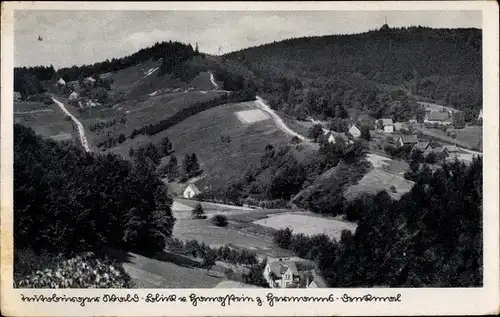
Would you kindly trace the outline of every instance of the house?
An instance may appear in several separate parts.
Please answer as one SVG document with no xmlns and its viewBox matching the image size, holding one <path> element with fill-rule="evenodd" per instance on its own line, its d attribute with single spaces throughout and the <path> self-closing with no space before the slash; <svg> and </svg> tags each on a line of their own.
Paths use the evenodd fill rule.
<svg viewBox="0 0 500 317">
<path fill-rule="evenodd" d="M 454 158 L 459 156 L 459 152 L 460 152 L 458 147 L 453 145 L 444 146 L 444 148 L 446 148 L 449 158 L 450 157 Z"/>
<path fill-rule="evenodd" d="M 394 123 L 392 119 L 390 118 L 383 118 L 379 120 L 379 124 L 385 133 L 393 133 L 395 129 L 394 128 Z"/>
<path fill-rule="evenodd" d="M 62 87 L 66 86 L 66 83 L 63 78 L 60 78 L 57 82 L 57 86 Z"/>
<path fill-rule="evenodd" d="M 412 152 L 417 150 L 421 151 L 424 156 L 431 152 L 432 150 L 432 146 L 431 148 L 430 142 L 417 142 L 419 143 L 415 144 L 412 150 Z"/>
<path fill-rule="evenodd" d="M 328 286 L 322 277 L 315 272 L 317 271 L 312 270 L 310 275 L 307 280 L 306 284 L 306 288 L 328 288 Z"/>
<path fill-rule="evenodd" d="M 300 283 L 300 275 L 297 269 L 297 267 L 294 261 L 288 260 L 279 259 L 279 260 L 267 263 L 266 267 L 264 269 L 263 275 L 266 280 L 271 288 L 287 288 L 298 287 Z"/>
<path fill-rule="evenodd" d="M 478 116 L 478 120 L 483 120 L 483 110 L 481 109 Z"/>
<path fill-rule="evenodd" d="M 15 101 L 21 100 L 21 96 L 22 97 L 20 92 L 14 91 L 13 98 L 14 102 Z"/>
<path fill-rule="evenodd" d="M 416 117 L 411 118 L 409 121 L 408 119 L 408 123 L 413 124 L 417 123 L 417 121 Z"/>
<path fill-rule="evenodd" d="M 426 114 L 424 121 L 424 123 L 428 124 L 447 125 L 451 125 L 452 123 L 451 117 L 448 111 L 436 111 L 434 112 L 430 112 Z"/>
<path fill-rule="evenodd" d="M 185 189 L 183 192 L 183 197 L 186 198 L 190 199 L 197 195 L 201 193 L 201 191 L 193 184 L 189 184 Z"/>
<path fill-rule="evenodd" d="M 433 149 L 432 152 L 433 153 L 437 156 L 440 157 L 448 157 L 450 153 L 446 147 L 437 147 Z"/>
<path fill-rule="evenodd" d="M 339 134 L 337 134 L 333 132 L 329 132 L 326 136 L 328 142 L 332 144 L 334 144 L 339 141 L 340 141 L 345 143 L 349 141 L 347 137 L 343 134 L 337 133 Z"/>
<path fill-rule="evenodd" d="M 398 142 L 397 140 L 399 146 L 410 145 L 415 145 L 419 142 L 417 136 L 413 135 L 402 135 L 398 138 Z"/>
<path fill-rule="evenodd" d="M 358 138 L 361 136 L 361 132 L 359 127 L 357 125 L 353 125 L 349 128 L 349 132 L 353 137 Z"/>
<path fill-rule="evenodd" d="M 69 96 L 69 100 L 72 101 L 74 101 L 78 99 L 79 98 L 79 94 L 75 91 L 73 91 Z"/>
</svg>

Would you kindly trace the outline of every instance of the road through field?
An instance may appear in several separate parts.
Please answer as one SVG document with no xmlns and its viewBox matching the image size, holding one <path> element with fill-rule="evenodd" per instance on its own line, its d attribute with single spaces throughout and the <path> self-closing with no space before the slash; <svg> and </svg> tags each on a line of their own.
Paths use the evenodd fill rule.
<svg viewBox="0 0 500 317">
<path fill-rule="evenodd" d="M 270 114 L 278 127 L 283 131 L 289 135 L 298 137 L 299 139 L 303 141 L 307 140 L 308 139 L 298 133 L 290 129 L 278 115 L 267 105 L 261 97 L 257 96 L 255 102 L 258 108 Z"/>
<path fill-rule="evenodd" d="M 216 90 L 220 87 L 219 86 L 215 81 L 215 78 L 213 74 L 214 73 L 209 72 L 210 78 L 210 80 L 214 87 L 214 90 Z"/>
<path fill-rule="evenodd" d="M 53 101 L 59 106 L 64 113 L 70 117 L 77 126 L 79 135 L 80 141 L 86 152 L 91 152 L 91 150 L 89 146 L 85 135 L 85 131 L 83 126 L 79 120 L 74 116 L 65 108 L 64 104 L 60 102 L 53 97 L 52 96 Z"/>
</svg>

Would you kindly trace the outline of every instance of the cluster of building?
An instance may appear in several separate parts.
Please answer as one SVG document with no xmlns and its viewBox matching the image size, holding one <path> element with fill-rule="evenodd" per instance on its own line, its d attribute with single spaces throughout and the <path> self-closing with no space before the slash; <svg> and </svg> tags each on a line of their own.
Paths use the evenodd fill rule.
<svg viewBox="0 0 500 317">
<path fill-rule="evenodd" d="M 328 288 L 327 284 L 321 276 L 317 274 L 315 269 L 309 269 L 305 268 L 301 270 L 298 269 L 297 262 L 289 259 L 279 259 L 268 263 L 264 269 L 263 276 L 271 288 Z"/>
</svg>

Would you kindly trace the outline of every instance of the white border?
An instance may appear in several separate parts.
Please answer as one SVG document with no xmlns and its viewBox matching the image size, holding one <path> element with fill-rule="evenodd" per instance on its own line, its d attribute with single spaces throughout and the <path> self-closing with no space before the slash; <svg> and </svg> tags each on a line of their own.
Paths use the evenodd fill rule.
<svg viewBox="0 0 500 317">
<path fill-rule="evenodd" d="M 433 315 L 492 314 L 499 313 L 500 306 L 499 279 L 499 168 L 499 155 L 498 42 L 498 4 L 493 1 L 423 2 L 223 2 L 212 2 L 208 5 L 198 2 L 173 2 L 169 3 L 133 2 L 129 3 L 113 2 L 2 2 L 1 75 L 1 163 L 1 311 L 6 316 L 79 316 L 83 315 L 144 316 L 152 315 L 177 316 L 230 316 L 273 315 L 277 316 L 348 315 Z M 483 14 L 483 82 L 484 122 L 483 127 L 484 177 L 483 181 L 484 201 L 484 284 L 483 288 L 447 289 L 430 288 L 424 289 L 337 289 L 297 290 L 213 289 L 112 290 L 116 294 L 138 293 L 142 297 L 149 293 L 174 294 L 188 296 L 192 293 L 203 296 L 209 296 L 230 294 L 262 297 L 264 302 L 262 306 L 254 304 L 235 304 L 223 307 L 216 303 L 205 303 L 194 307 L 190 304 L 176 303 L 125 303 L 113 304 L 107 303 L 89 304 L 82 307 L 73 303 L 24 303 L 20 301 L 20 294 L 53 294 L 72 296 L 89 296 L 111 293 L 111 290 L 21 290 L 12 288 L 12 208 L 13 198 L 12 177 L 13 173 L 12 136 L 13 115 L 12 110 L 13 84 L 13 9 L 50 10 L 271 10 L 481 10 Z M 402 294 L 402 303 L 362 303 L 350 304 L 339 301 L 332 303 L 299 304 L 295 303 L 277 304 L 270 308 L 265 301 L 265 295 L 270 292 L 279 295 L 327 296 L 332 292 L 336 298 L 345 293 L 355 296 L 361 296 L 368 293 L 379 296 Z"/>
</svg>

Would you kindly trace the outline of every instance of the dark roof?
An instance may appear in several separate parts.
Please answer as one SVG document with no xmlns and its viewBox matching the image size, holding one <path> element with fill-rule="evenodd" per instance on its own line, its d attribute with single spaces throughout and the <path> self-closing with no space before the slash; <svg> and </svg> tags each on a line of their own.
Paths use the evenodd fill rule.
<svg viewBox="0 0 500 317">
<path fill-rule="evenodd" d="M 451 145 L 445 146 L 445 148 L 450 152 L 459 152 L 459 148 L 457 146 Z"/>
<path fill-rule="evenodd" d="M 417 150 L 424 151 L 430 146 L 430 142 L 418 142 L 418 143 L 414 145 L 413 150 Z"/>
<path fill-rule="evenodd" d="M 437 147 L 433 149 L 433 152 L 438 154 L 441 153 L 447 152 L 449 150 L 445 147 Z"/>
<path fill-rule="evenodd" d="M 404 144 L 416 144 L 418 143 L 418 139 L 417 136 L 413 135 L 401 135 L 401 139 Z"/>
<path fill-rule="evenodd" d="M 288 261 L 276 261 L 269 263 L 269 266 L 271 270 L 275 275 L 279 277 L 283 274 L 289 269 L 291 270 L 293 275 L 299 275 L 295 262 L 287 260 Z"/>
</svg>

